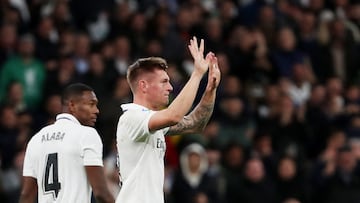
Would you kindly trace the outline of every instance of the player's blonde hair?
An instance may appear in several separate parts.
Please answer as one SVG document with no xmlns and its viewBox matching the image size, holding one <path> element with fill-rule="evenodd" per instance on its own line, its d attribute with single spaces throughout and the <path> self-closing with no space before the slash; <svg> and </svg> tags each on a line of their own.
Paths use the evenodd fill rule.
<svg viewBox="0 0 360 203">
<path fill-rule="evenodd" d="M 134 93 L 136 84 L 138 77 L 144 73 L 152 72 L 156 69 L 159 69 L 166 70 L 168 67 L 166 60 L 160 57 L 148 57 L 146 58 L 141 58 L 136 61 L 131 65 L 129 67 L 127 71 L 127 80 L 132 91 Z"/>
</svg>

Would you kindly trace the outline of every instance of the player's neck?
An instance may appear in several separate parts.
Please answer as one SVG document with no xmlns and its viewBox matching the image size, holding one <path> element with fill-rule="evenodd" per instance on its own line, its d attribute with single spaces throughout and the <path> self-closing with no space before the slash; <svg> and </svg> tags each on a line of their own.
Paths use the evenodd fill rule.
<svg viewBox="0 0 360 203">
<path fill-rule="evenodd" d="M 151 104 L 151 103 L 144 99 L 139 99 L 141 98 L 134 97 L 133 103 L 136 104 L 146 107 L 148 109 L 155 111 L 161 110 L 161 108 L 157 108 L 157 107 Z"/>
</svg>

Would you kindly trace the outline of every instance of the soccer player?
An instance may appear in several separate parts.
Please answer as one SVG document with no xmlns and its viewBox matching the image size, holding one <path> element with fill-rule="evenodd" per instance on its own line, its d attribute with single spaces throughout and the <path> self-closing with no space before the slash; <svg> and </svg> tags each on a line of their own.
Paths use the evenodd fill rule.
<svg viewBox="0 0 360 203">
<path fill-rule="evenodd" d="M 33 203 L 37 195 L 39 203 L 47 202 L 68 203 L 91 203 L 91 192 L 93 192 L 97 202 L 113 203 L 114 199 L 108 190 L 106 184 L 103 169 L 102 151 L 103 147 L 101 139 L 98 133 L 92 126 L 94 126 L 99 112 L 97 106 L 98 100 L 92 88 L 81 83 L 77 83 L 68 86 L 63 93 L 62 97 L 63 113 L 57 115 L 55 123 L 45 127 L 32 137 L 28 144 L 25 155 L 23 174 L 23 185 L 20 199 L 20 203 Z"/>
<path fill-rule="evenodd" d="M 209 52 L 204 59 L 204 42 L 202 39 L 199 47 L 195 36 L 190 42 L 189 49 L 194 61 L 194 69 L 187 83 L 179 94 L 168 107 L 169 95 L 172 90 L 169 77 L 166 71 L 167 64 L 164 59 L 157 57 L 143 58 L 138 60 L 128 68 L 127 78 L 133 94 L 133 103 L 125 104 L 122 105 L 123 113 L 119 119 L 117 130 L 117 146 L 119 157 L 120 177 L 122 182 L 122 186 L 116 201 L 118 203 L 128 202 L 135 203 L 164 203 L 164 197 L 163 189 L 164 179 L 164 157 L 166 146 L 164 135 L 185 134 L 199 132 L 205 127 L 212 113 L 215 100 L 216 92 L 220 79 L 220 72 L 215 55 Z M 207 87 L 199 103 L 190 114 L 186 115 L 192 106 L 201 78 L 209 70 Z"/>
</svg>

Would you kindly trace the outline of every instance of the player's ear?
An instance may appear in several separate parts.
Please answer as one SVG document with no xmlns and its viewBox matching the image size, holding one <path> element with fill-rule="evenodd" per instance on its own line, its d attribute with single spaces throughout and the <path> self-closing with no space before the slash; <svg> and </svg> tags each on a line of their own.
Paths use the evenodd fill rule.
<svg viewBox="0 0 360 203">
<path fill-rule="evenodd" d="M 138 85 L 140 91 L 142 92 L 146 92 L 148 85 L 148 83 L 144 80 L 139 80 Z"/>
<path fill-rule="evenodd" d="M 74 100 L 73 99 L 69 99 L 67 103 L 67 104 L 69 111 L 70 112 L 74 112 L 76 109 L 76 105 L 74 104 L 76 104 Z"/>
</svg>

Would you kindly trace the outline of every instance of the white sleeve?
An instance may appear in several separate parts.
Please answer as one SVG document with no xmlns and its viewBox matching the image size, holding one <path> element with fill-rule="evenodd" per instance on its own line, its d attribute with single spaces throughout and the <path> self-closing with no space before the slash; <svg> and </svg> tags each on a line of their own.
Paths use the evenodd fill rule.
<svg viewBox="0 0 360 203">
<path fill-rule="evenodd" d="M 24 159 L 23 170 L 23 176 L 30 177 L 38 178 L 37 177 L 36 170 L 37 162 L 35 158 L 33 157 L 35 156 L 34 151 L 35 150 L 33 145 L 33 141 L 31 140 L 30 140 L 27 146 Z"/>
<path fill-rule="evenodd" d="M 103 145 L 100 137 L 96 130 L 92 128 L 88 128 L 82 138 L 81 143 L 81 156 L 83 159 L 83 165 L 86 166 L 103 166 Z"/>
<path fill-rule="evenodd" d="M 168 131 L 169 131 L 170 127 L 167 127 L 162 129 L 164 135 L 167 135 Z"/>
<path fill-rule="evenodd" d="M 129 127 L 131 127 L 130 133 L 131 139 L 138 141 L 140 141 L 146 139 L 150 134 L 148 124 L 150 119 L 152 115 L 156 113 L 155 111 L 135 111 L 130 114 L 129 114 L 126 119 L 127 119 L 126 123 L 130 124 Z"/>
</svg>

